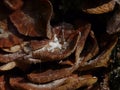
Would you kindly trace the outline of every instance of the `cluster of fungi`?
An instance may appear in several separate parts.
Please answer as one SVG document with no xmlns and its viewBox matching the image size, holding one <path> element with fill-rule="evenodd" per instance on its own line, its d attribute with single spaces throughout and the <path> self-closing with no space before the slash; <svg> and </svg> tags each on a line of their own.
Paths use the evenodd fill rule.
<svg viewBox="0 0 120 90">
<path fill-rule="evenodd" d="M 119 16 L 120 11 L 116 11 L 114 15 L 110 17 L 104 29 L 105 29 L 102 33 L 96 34 L 93 27 L 95 25 L 88 21 L 90 20 L 79 19 L 75 19 L 70 22 L 64 22 L 51 24 L 52 21 L 55 21 L 56 14 L 57 14 L 54 10 L 53 0 L 49 1 L 50 0 L 1 0 L 0 3 L 0 90 L 79 90 L 109 90 L 109 74 L 110 70 L 109 67 L 112 60 L 111 55 L 112 51 L 116 45 L 118 41 L 118 36 L 117 32 L 119 32 L 120 19 L 115 19 L 120 17 Z M 81 12 L 87 15 L 98 15 L 111 12 L 115 10 L 117 4 L 115 0 L 98 0 L 98 5 L 90 8 L 90 4 L 88 5 L 89 0 L 85 2 L 81 11 Z M 99 3 L 103 1 L 105 3 Z M 96 26 L 98 30 L 100 28 Z M 97 0 L 92 1 L 97 2 Z M 89 6 L 85 8 L 84 6 Z M 91 19 L 94 21 L 96 19 Z"/>
</svg>

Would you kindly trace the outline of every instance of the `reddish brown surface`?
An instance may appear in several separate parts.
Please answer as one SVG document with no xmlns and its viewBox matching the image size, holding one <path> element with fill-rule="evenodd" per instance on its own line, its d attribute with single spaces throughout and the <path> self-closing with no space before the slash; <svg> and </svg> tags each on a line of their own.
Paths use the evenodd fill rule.
<svg viewBox="0 0 120 90">
<path fill-rule="evenodd" d="M 5 20 L 4 20 L 0 22 L 0 27 L 1 31 L 0 38 L 0 47 L 3 48 L 7 48 L 11 47 L 15 45 L 21 44 L 22 42 L 22 40 L 18 37 L 10 32 L 9 27 L 8 29 L 8 24 L 6 23 L 9 23 Z"/>
<path fill-rule="evenodd" d="M 52 8 L 51 3 L 47 0 L 37 0 L 29 2 L 29 0 L 26 0 L 25 3 L 25 7 L 22 8 L 22 10 L 18 10 L 14 12 L 10 15 L 10 18 L 12 22 L 15 26 L 20 34 L 22 34 L 26 36 L 38 37 L 38 36 L 42 37 L 46 37 L 51 38 L 52 33 L 51 32 L 50 20 L 51 18 L 52 12 Z M 36 9 L 37 7 L 38 9 L 38 10 Z"/>
<path fill-rule="evenodd" d="M 4 2 L 10 9 L 15 10 L 20 9 L 22 7 L 23 3 L 23 1 L 21 0 L 4 0 Z"/>
<path fill-rule="evenodd" d="M 95 89 L 99 89 L 104 90 L 104 86 L 109 90 L 108 79 L 109 79 L 106 75 L 106 73 L 109 73 L 111 69 L 109 66 L 111 58 L 111 53 L 115 46 L 118 40 L 118 36 L 116 34 L 112 35 L 106 34 L 106 28 L 107 22 L 101 22 L 102 15 L 94 16 L 86 14 L 81 10 L 76 13 L 78 14 L 74 16 L 74 10 L 66 13 L 66 9 L 63 14 L 61 12 L 65 6 L 57 6 L 58 10 L 56 14 L 56 8 L 54 4 L 54 0 L 3 0 L 0 3 L 0 62 L 0 69 L 1 67 L 0 76 L 0 90 L 10 90 L 11 88 L 15 90 L 75 90 L 81 88 L 88 88 L 85 90 Z M 96 3 L 97 6 L 102 5 L 109 2 L 111 0 L 101 1 L 103 0 L 95 1 L 97 0 L 92 0 L 91 6 Z M 111 29 L 119 29 L 119 22 L 116 23 L 117 25 Z M 103 20 L 107 16 L 107 15 L 103 16 Z M 120 53 L 117 53 L 118 58 Z M 100 33 L 97 32 L 101 29 Z M 88 9 L 90 5 L 88 7 L 84 7 Z M 61 21 L 65 21 L 62 24 Z M 2 12 L 5 10 L 6 13 Z M 104 11 L 103 8 L 100 9 Z M 83 18 L 82 20 L 78 18 Z M 57 16 L 57 14 L 61 14 Z M 111 32 L 111 30 L 108 31 Z M 102 81 L 102 86 L 101 84 Z"/>
</svg>

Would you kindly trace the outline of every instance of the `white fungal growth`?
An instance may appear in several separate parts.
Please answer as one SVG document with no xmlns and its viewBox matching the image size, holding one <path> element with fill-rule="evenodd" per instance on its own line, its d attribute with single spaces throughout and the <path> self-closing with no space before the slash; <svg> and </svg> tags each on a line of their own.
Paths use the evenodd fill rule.
<svg viewBox="0 0 120 90">
<path fill-rule="evenodd" d="M 65 50 L 65 48 L 66 50 L 69 44 L 66 42 L 64 42 L 62 48 L 63 49 Z"/>
<path fill-rule="evenodd" d="M 54 52 L 56 48 L 57 49 L 61 49 L 60 50 L 62 49 L 62 43 L 61 45 L 56 35 L 55 33 L 54 38 L 54 40 L 50 42 L 49 43 L 49 44 L 44 47 L 40 49 L 35 51 L 36 52 L 42 51 L 46 51 L 46 50 L 50 52 Z"/>
<path fill-rule="evenodd" d="M 47 48 L 48 51 L 55 52 L 53 51 L 57 48 L 60 49 L 62 49 L 62 46 L 59 42 L 58 37 L 57 39 L 56 35 L 55 33 L 53 42 L 49 42 L 49 48 Z"/>
</svg>

